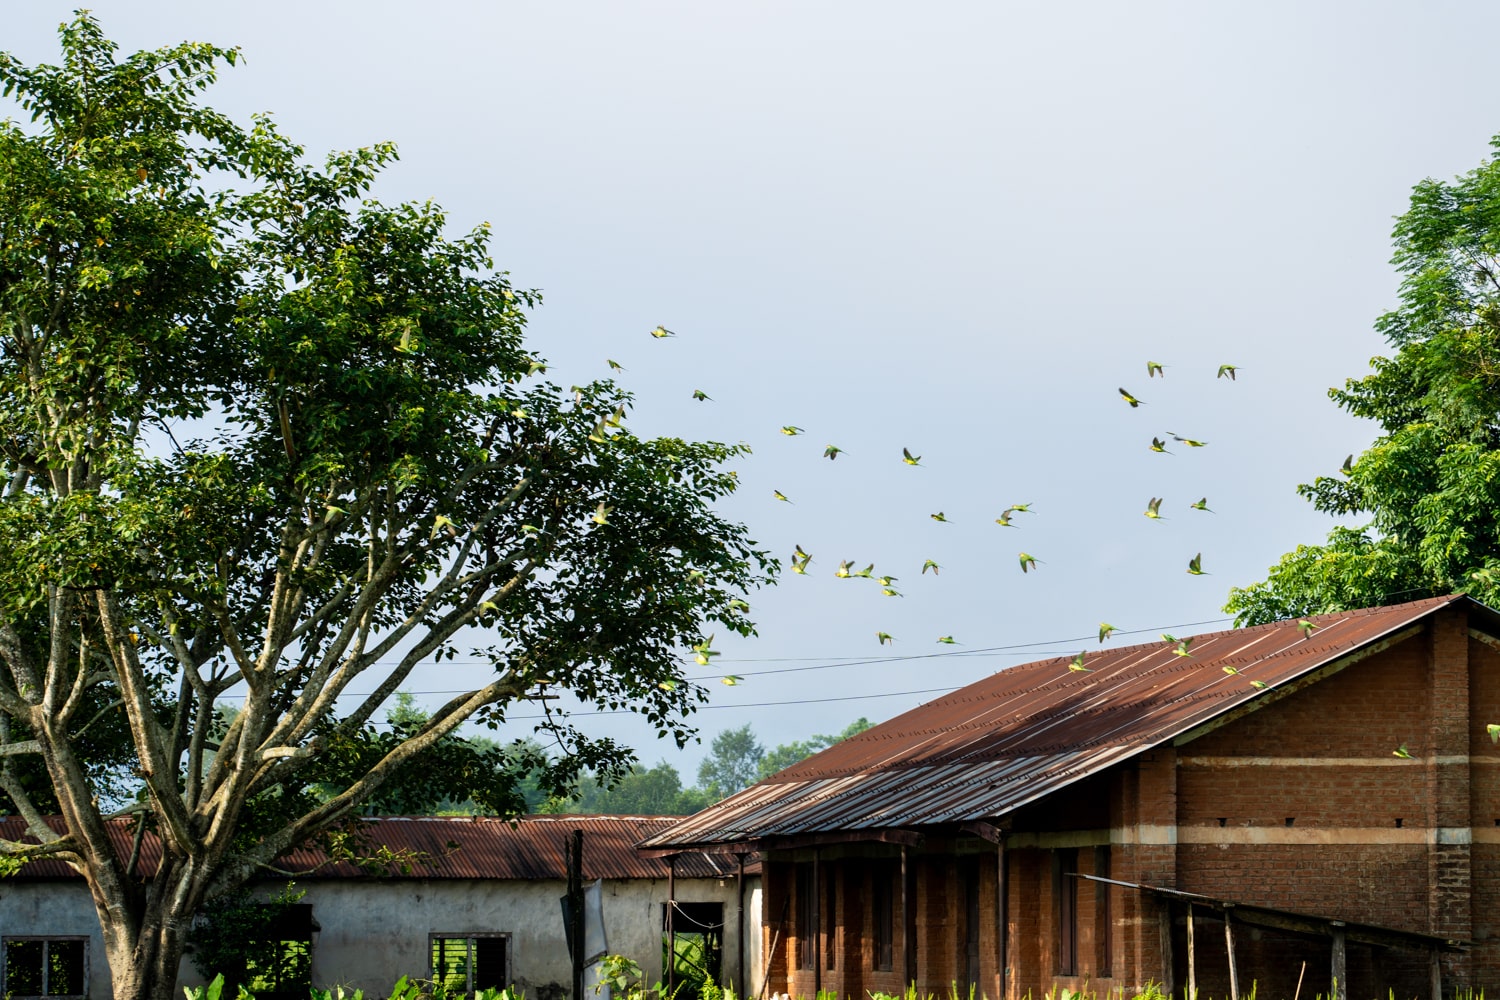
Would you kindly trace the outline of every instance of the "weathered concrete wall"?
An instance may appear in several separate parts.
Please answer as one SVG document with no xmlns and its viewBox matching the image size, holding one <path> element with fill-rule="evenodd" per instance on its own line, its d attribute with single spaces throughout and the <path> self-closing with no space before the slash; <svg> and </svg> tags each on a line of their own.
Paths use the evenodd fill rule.
<svg viewBox="0 0 1500 1000">
<path fill-rule="evenodd" d="M 91 1000 L 107 1000 L 111 997 L 110 980 L 97 918 L 89 893 L 82 882 L 27 882 L 12 879 L 0 881 L 0 937 L 16 935 L 65 936 L 88 936 L 87 961 L 89 966 L 88 987 Z"/>
<path fill-rule="evenodd" d="M 566 947 L 560 899 L 566 891 L 563 881 L 391 880 L 307 880 L 297 884 L 321 928 L 313 954 L 313 982 L 317 987 L 345 986 L 384 996 L 399 977 L 429 977 L 429 934 L 503 933 L 510 935 L 508 954 L 512 981 L 532 1000 L 548 1000 L 568 994 L 571 986 L 571 965 Z M 89 996 L 105 1000 L 110 996 L 110 982 L 96 916 L 82 882 L 11 882 L 0 885 L 0 935 L 89 935 Z M 649 983 L 662 978 L 662 907 L 668 899 L 666 880 L 605 880 L 602 910 L 610 952 L 630 957 L 641 965 Z M 735 879 L 677 879 L 676 896 L 679 902 L 720 902 L 725 907 L 724 974 L 727 981 L 738 981 Z M 760 938 L 759 877 L 746 879 L 746 936 L 753 949 Z M 203 980 L 189 960 L 184 959 L 179 985 L 196 985 Z M 750 954 L 751 969 L 759 967 L 757 948 Z M 759 989 L 759 978 L 752 975 L 751 990 Z M 280 885 L 268 888 L 267 896 L 280 890 Z"/>
</svg>

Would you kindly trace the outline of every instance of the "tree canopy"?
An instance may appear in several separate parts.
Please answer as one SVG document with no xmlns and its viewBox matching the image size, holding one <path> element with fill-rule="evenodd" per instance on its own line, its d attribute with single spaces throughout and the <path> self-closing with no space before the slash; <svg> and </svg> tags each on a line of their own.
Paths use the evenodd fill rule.
<svg viewBox="0 0 1500 1000">
<path fill-rule="evenodd" d="M 1375 323 L 1395 353 L 1372 360 L 1373 373 L 1329 393 L 1349 413 L 1375 421 L 1381 431 L 1373 444 L 1339 471 L 1298 488 L 1318 509 L 1340 517 L 1366 519 L 1360 527 L 1337 526 L 1322 545 L 1301 545 L 1283 557 L 1263 582 L 1232 590 L 1226 609 L 1246 624 L 1462 592 L 1494 607 L 1500 598 L 1500 408 L 1500 160 L 1492 158 L 1450 183 L 1428 179 L 1414 187 L 1409 209 L 1395 223 L 1393 263 L 1402 276 L 1398 305 Z M 1490 143 L 1500 153 L 1500 136 Z"/>
<path fill-rule="evenodd" d="M 697 785 L 685 787 L 677 769 L 663 760 L 649 769 L 637 764 L 631 772 L 607 783 L 585 775 L 572 795 L 549 799 L 541 808 L 552 813 L 639 814 L 682 815 L 692 814 L 837 742 L 870 728 L 871 723 L 861 716 L 838 734 L 821 734 L 766 749 L 755 735 L 749 723 L 722 731 L 711 742 L 709 752 L 700 764 Z"/>
<path fill-rule="evenodd" d="M 207 897 L 231 890 L 288 848 L 336 828 L 468 719 L 499 727 L 516 701 L 562 689 L 599 708 L 641 711 L 664 737 L 689 738 L 685 716 L 707 695 L 682 675 L 680 654 L 710 628 L 750 633 L 745 594 L 770 579 L 776 564 L 712 505 L 734 490 L 737 446 L 635 436 L 626 425 L 632 396 L 607 378 L 566 389 L 545 379 L 545 361 L 524 342 L 526 314 L 539 300 L 492 268 L 487 225 L 456 235 L 433 203 L 381 204 L 368 194 L 396 150 L 385 143 L 312 162 L 265 117 L 243 127 L 199 103 L 200 94 L 237 51 L 193 42 L 120 58 L 95 21 L 83 14 L 61 29 L 62 64 L 29 66 L 0 53 L 0 84 L 32 118 L 0 124 L 0 759 L 0 788 L 38 843 L 0 842 L 10 863 L 45 854 L 72 864 L 90 882 L 117 997 L 170 996 L 187 923 Z M 420 726 L 381 730 L 372 720 L 419 665 L 444 662 L 470 641 L 492 669 L 484 682 L 441 705 Z M 553 708 L 548 726 L 566 754 L 529 758 L 559 790 L 585 766 L 618 775 L 632 760 L 623 746 L 587 738 Z M 163 859 L 149 882 L 110 846 L 109 822 L 147 823 L 162 843 Z M 496 809 L 515 804 L 491 784 Z"/>
</svg>

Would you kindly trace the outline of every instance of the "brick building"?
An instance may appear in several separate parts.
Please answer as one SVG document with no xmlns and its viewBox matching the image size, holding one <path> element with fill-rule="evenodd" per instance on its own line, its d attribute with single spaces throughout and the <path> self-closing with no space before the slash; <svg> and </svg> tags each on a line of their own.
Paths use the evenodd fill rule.
<svg viewBox="0 0 1500 1000">
<path fill-rule="evenodd" d="M 1256 990 L 1261 998 L 1327 995 L 1336 979 L 1340 997 L 1441 996 L 1462 988 L 1500 990 L 1500 752 L 1486 726 L 1500 721 L 1500 614 L 1455 596 L 1092 653 L 1078 671 L 1067 657 L 1015 666 L 868 730 L 646 840 L 640 849 L 657 855 L 692 849 L 759 850 L 764 855 L 763 948 L 769 989 L 810 997 L 820 988 L 848 996 L 903 988 L 947 994 L 951 984 L 997 998 L 1039 997 L 1055 985 L 1101 993 L 1156 981 L 1183 996 L 1226 998 Z"/>
</svg>

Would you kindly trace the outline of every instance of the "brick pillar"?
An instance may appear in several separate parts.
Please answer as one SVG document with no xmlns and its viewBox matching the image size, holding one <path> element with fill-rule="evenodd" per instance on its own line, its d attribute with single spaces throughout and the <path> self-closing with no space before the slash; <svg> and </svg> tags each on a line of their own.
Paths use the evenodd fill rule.
<svg viewBox="0 0 1500 1000">
<path fill-rule="evenodd" d="M 1463 610 L 1447 609 L 1434 616 L 1431 623 L 1429 667 L 1428 785 L 1427 818 L 1431 839 L 1428 870 L 1428 924 L 1431 934 L 1469 940 L 1473 926 L 1471 909 L 1472 835 L 1468 756 L 1470 719 L 1467 614 Z M 1445 991 L 1469 987 L 1469 963 L 1462 955 L 1444 956 Z"/>
<path fill-rule="evenodd" d="M 1112 845 L 1111 866 L 1114 878 L 1143 885 L 1175 887 L 1177 880 L 1177 753 L 1170 746 L 1144 753 L 1119 772 L 1111 805 Z M 1155 896 L 1135 891 L 1122 892 L 1115 920 L 1118 945 L 1115 976 L 1129 987 L 1154 982 L 1171 988 L 1171 976 L 1162 947 L 1161 930 L 1171 911 Z"/>
</svg>

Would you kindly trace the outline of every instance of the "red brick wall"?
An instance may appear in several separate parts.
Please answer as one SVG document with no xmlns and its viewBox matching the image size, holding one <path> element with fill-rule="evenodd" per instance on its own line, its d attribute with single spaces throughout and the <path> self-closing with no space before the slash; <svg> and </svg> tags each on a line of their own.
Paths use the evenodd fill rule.
<svg viewBox="0 0 1500 1000">
<path fill-rule="evenodd" d="M 1153 895 L 1110 889 L 1112 977 L 1102 977 L 1095 887 L 1077 890 L 1077 971 L 1068 979 L 1058 978 L 1052 846 L 1077 843 L 1079 872 L 1094 872 L 1093 842 L 1109 842 L 1111 877 L 1319 916 L 1473 940 L 1476 948 L 1444 959 L 1445 988 L 1500 989 L 1500 748 L 1487 737 L 1485 724 L 1500 721 L 1500 651 L 1469 636 L 1464 612 L 1436 614 L 1421 632 L 1176 748 L 1157 748 L 1012 816 L 1008 904 L 1009 998 L 1040 997 L 1056 983 L 1102 991 L 1165 981 L 1181 995 L 1186 977 L 1183 911 L 1173 914 L 1174 941 L 1163 941 L 1165 906 Z M 993 997 L 999 977 L 994 920 L 997 874 L 993 847 L 965 838 L 912 851 L 919 990 L 943 994 L 965 979 L 963 852 L 979 851 L 981 990 Z M 874 973 L 867 858 L 828 860 L 840 870 L 838 967 L 823 972 L 822 986 L 852 996 L 901 988 L 904 967 L 902 918 L 897 914 L 895 970 Z M 1235 941 L 1243 992 L 1256 982 L 1261 996 L 1290 995 L 1305 961 L 1304 994 L 1328 993 L 1328 943 L 1242 926 Z M 1350 945 L 1348 956 L 1351 995 L 1426 995 L 1426 956 Z M 1198 986 L 1203 996 L 1227 995 L 1222 922 L 1208 920 L 1198 938 Z M 773 988 L 811 995 L 811 972 L 786 975 L 784 968 L 797 943 L 789 933 L 771 959 Z M 774 858 L 767 864 L 766 920 L 768 942 L 791 884 Z M 1392 755 L 1403 744 L 1414 759 Z"/>
</svg>

